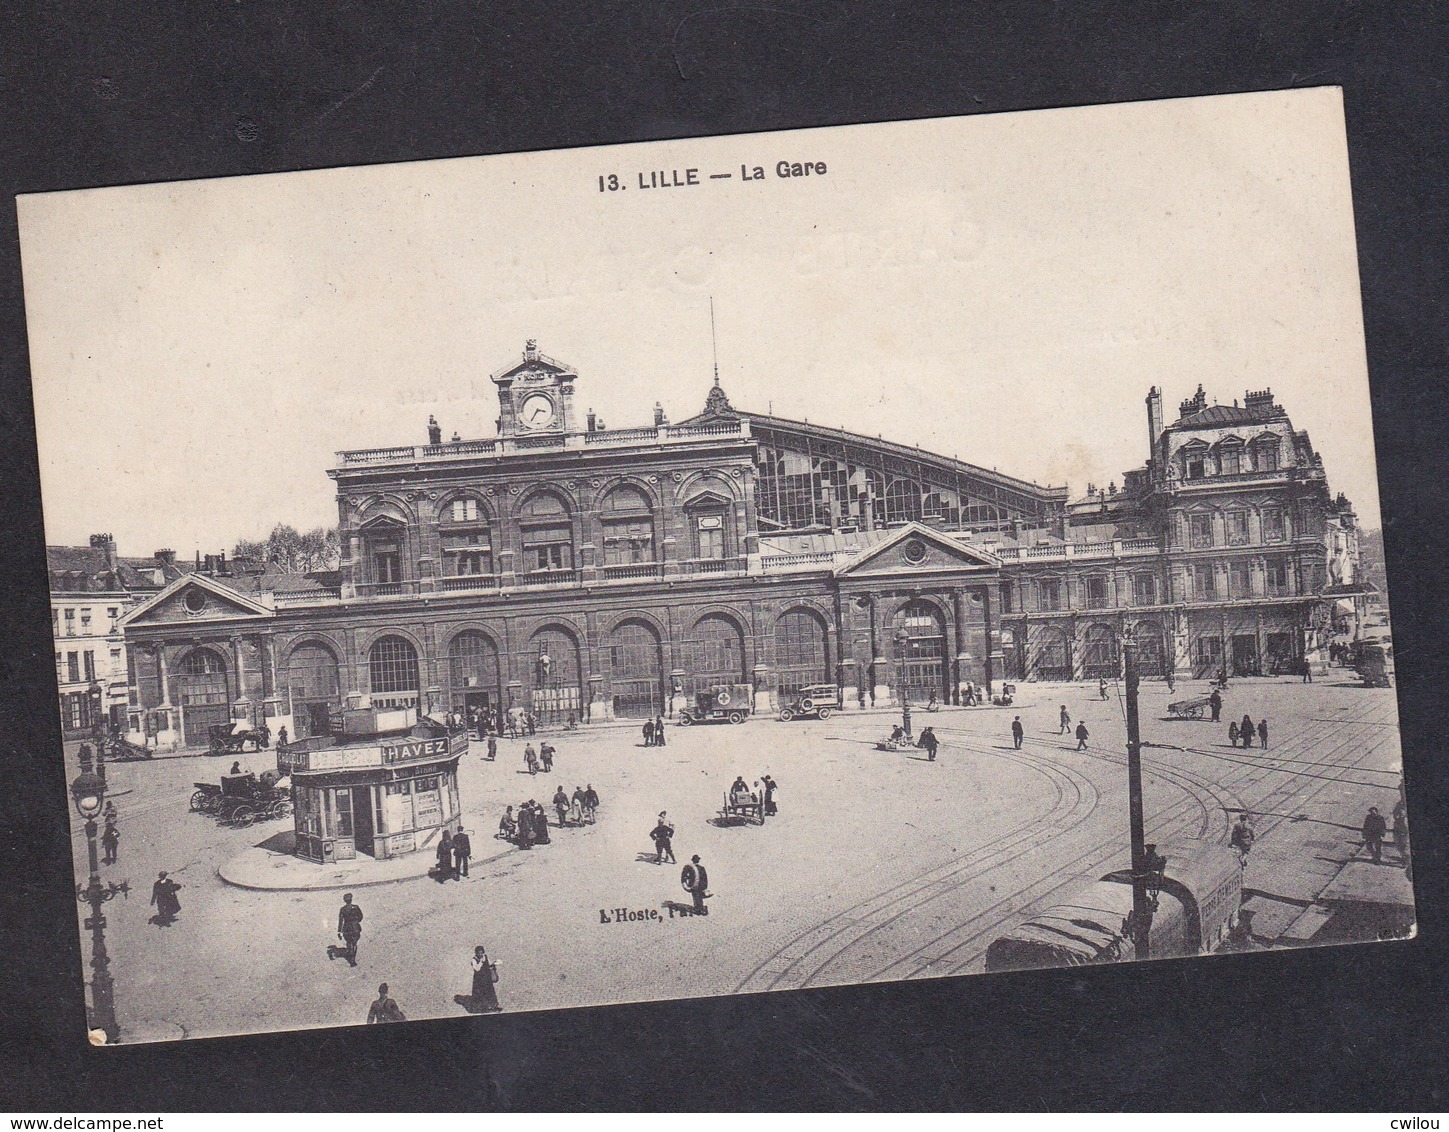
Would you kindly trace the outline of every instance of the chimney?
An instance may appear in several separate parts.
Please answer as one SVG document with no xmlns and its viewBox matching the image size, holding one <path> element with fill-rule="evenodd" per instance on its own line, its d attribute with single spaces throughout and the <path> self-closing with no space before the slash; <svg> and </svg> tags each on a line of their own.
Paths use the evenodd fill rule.
<svg viewBox="0 0 1449 1132">
<path fill-rule="evenodd" d="M 219 553 L 219 559 L 218 574 L 221 576 L 229 576 L 229 571 L 226 559 L 225 551 L 224 550 Z"/>
<path fill-rule="evenodd" d="M 170 567 L 174 566 L 176 558 L 176 552 L 172 549 L 159 549 L 154 552 L 154 558 L 165 566 Z"/>
<path fill-rule="evenodd" d="M 596 416 L 594 410 L 589 409 L 587 415 L 587 431 L 591 433 L 597 431 L 597 425 Z"/>
<path fill-rule="evenodd" d="M 1162 396 L 1160 389 L 1154 385 L 1150 390 L 1146 400 L 1149 434 L 1149 458 L 1155 460 L 1159 441 L 1163 431 L 1163 419 Z"/>
<path fill-rule="evenodd" d="M 1249 410 L 1254 410 L 1266 413 L 1270 412 L 1275 408 L 1273 395 L 1270 389 L 1259 391 L 1245 391 L 1244 407 Z"/>
<path fill-rule="evenodd" d="M 117 565 L 116 543 L 110 533 L 92 534 L 89 540 L 91 548 L 102 549 L 105 553 L 106 569 L 111 572 L 116 572 Z"/>
<path fill-rule="evenodd" d="M 668 423 L 661 402 L 656 401 L 654 408 L 654 423 L 655 427 L 661 427 Z"/>
</svg>

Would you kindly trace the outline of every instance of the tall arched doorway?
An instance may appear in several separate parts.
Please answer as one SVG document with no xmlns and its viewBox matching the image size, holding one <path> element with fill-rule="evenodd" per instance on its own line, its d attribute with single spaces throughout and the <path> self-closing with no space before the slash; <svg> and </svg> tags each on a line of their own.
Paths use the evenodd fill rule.
<svg viewBox="0 0 1449 1132">
<path fill-rule="evenodd" d="M 1034 659 L 1031 666 L 1030 677 L 1037 680 L 1060 681 L 1070 681 L 1073 677 L 1073 668 L 1071 642 L 1064 630 L 1049 625 L 1039 627 L 1033 649 Z"/>
<path fill-rule="evenodd" d="M 1159 677 L 1166 674 L 1166 659 L 1161 628 L 1149 622 L 1141 622 L 1132 630 L 1132 638 L 1136 645 L 1138 675 L 1146 677 Z"/>
<path fill-rule="evenodd" d="M 928 702 L 933 695 L 943 702 L 949 702 L 949 686 L 950 666 L 947 658 L 946 627 L 942 613 L 931 603 L 918 600 L 907 603 L 895 616 L 891 647 L 896 649 L 898 693 L 903 682 L 908 701 Z M 896 645 L 895 638 L 901 628 L 906 632 L 904 645 Z"/>
<path fill-rule="evenodd" d="M 209 727 L 230 722 L 230 699 L 225 664 L 220 655 L 208 648 L 196 648 L 185 655 L 177 665 L 175 678 L 176 698 L 182 713 L 184 740 L 187 746 L 206 746 L 209 742 Z"/>
<path fill-rule="evenodd" d="M 615 718 L 644 718 L 662 714 L 664 707 L 663 665 L 660 641 L 652 627 L 642 622 L 630 620 L 618 625 L 610 636 L 609 651 L 613 707 Z"/>
<path fill-rule="evenodd" d="M 338 661 L 330 649 L 318 643 L 306 643 L 294 649 L 289 659 L 287 674 L 295 739 L 330 733 L 332 712 L 342 705 Z"/>
<path fill-rule="evenodd" d="M 503 703 L 503 686 L 498 650 L 495 644 L 486 634 L 476 630 L 466 630 L 453 637 L 449 652 L 447 709 L 459 713 L 472 724 L 479 715 L 490 720 Z"/>
<path fill-rule="evenodd" d="M 582 720 L 582 684 L 580 658 L 577 640 L 571 634 L 559 627 L 547 627 L 536 632 L 530 640 L 527 660 L 526 693 L 523 705 L 542 724 L 563 724 L 571 717 Z"/>
<path fill-rule="evenodd" d="M 688 639 L 682 643 L 679 665 L 685 672 L 685 692 L 692 694 L 716 685 L 748 683 L 743 633 L 738 624 L 726 616 L 710 613 L 696 623 Z"/>
<path fill-rule="evenodd" d="M 1083 646 L 1083 677 L 1088 680 L 1115 679 L 1120 675 L 1120 664 L 1117 637 L 1111 626 L 1100 622 L 1089 627 L 1086 633 Z"/>
<path fill-rule="evenodd" d="M 785 613 L 777 620 L 775 628 L 775 656 L 778 696 L 782 702 L 807 685 L 835 683 L 830 667 L 825 623 L 816 613 L 804 609 L 794 609 Z"/>
<path fill-rule="evenodd" d="M 399 636 L 384 636 L 374 643 L 369 652 L 369 690 L 373 706 L 387 711 L 418 706 L 420 678 L 417 652 L 411 642 Z"/>
</svg>

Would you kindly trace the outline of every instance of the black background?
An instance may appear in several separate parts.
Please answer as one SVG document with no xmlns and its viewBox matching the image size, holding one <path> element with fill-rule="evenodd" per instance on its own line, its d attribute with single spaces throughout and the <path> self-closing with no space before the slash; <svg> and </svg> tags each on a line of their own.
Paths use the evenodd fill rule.
<svg viewBox="0 0 1449 1132">
<path fill-rule="evenodd" d="M 1445 1108 L 1445 785 L 1442 732 L 1445 452 L 1446 8 L 1438 4 L 1297 2 L 928 4 L 659 2 L 655 3 L 325 4 L 178 2 L 9 4 L 0 16 L 0 443 L 4 644 L 0 654 L 0 847 L 4 852 L 0 1016 L 0 1108 L 44 1110 L 587 1108 L 1367 1109 L 1409 1112 Z M 1419 939 L 1405 943 L 1046 973 L 92 1050 L 83 1043 L 83 994 L 57 718 L 13 195 L 22 192 L 639 140 L 1330 84 L 1344 87 L 1421 917 Z M 103 483 L 95 526 L 106 526 Z"/>
</svg>

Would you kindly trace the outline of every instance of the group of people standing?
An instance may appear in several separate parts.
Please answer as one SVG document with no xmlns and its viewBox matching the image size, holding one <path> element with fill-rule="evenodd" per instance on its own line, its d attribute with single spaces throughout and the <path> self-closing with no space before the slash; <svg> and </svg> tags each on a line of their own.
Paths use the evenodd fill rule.
<svg viewBox="0 0 1449 1132">
<path fill-rule="evenodd" d="M 554 756 L 557 752 L 553 746 L 545 740 L 540 745 L 536 752 L 531 742 L 525 746 L 524 759 L 529 775 L 536 775 L 541 768 L 545 773 L 552 773 Z M 490 737 L 490 752 L 496 753 L 495 741 Z"/>
<path fill-rule="evenodd" d="M 642 727 L 642 731 L 645 747 L 666 746 L 665 727 L 663 715 L 650 719 L 646 719 Z"/>
<path fill-rule="evenodd" d="M 431 875 L 440 883 L 450 880 L 461 880 L 469 875 L 469 863 L 471 856 L 471 841 L 467 830 L 460 830 L 455 834 L 445 829 L 436 850 L 437 864 Z"/>
<path fill-rule="evenodd" d="M 1240 744 L 1245 748 L 1252 748 L 1255 733 L 1262 749 L 1267 749 L 1269 740 L 1269 727 L 1265 717 L 1255 723 L 1246 712 L 1240 721 L 1233 721 L 1229 723 L 1228 736 L 1230 745 L 1236 747 Z"/>
<path fill-rule="evenodd" d="M 536 845 L 550 843 L 549 824 L 544 807 L 535 800 L 531 799 L 518 806 L 516 814 L 513 806 L 509 806 L 500 821 L 497 838 L 514 844 L 521 849 L 529 849 Z M 557 814 L 559 828 L 594 823 L 600 803 L 599 795 L 590 782 L 584 789 L 576 786 L 572 795 L 567 794 L 561 783 L 550 800 Z"/>
</svg>

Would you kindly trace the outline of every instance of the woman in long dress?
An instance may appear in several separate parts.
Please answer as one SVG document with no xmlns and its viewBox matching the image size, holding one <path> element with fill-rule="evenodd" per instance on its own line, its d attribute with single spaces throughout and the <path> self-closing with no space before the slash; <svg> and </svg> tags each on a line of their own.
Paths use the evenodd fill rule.
<svg viewBox="0 0 1449 1132">
<path fill-rule="evenodd" d="M 470 1011 L 476 1013 L 497 1012 L 501 1009 L 494 986 L 495 969 L 489 960 L 484 945 L 477 945 L 471 963 L 471 968 L 473 973 Z"/>
</svg>

